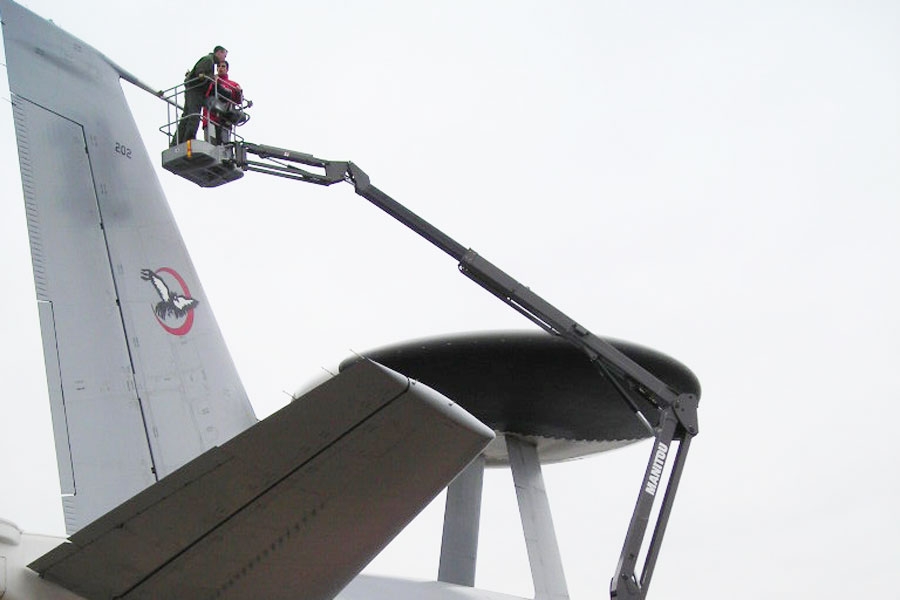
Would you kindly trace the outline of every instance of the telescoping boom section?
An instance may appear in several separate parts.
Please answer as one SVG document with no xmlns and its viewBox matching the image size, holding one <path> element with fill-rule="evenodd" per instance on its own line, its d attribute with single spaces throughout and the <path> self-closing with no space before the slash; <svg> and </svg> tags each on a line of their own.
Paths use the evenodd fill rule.
<svg viewBox="0 0 900 600">
<path fill-rule="evenodd" d="M 357 193 L 452 257 L 463 274 L 551 334 L 564 339 L 584 352 L 615 388 L 618 393 L 655 438 L 615 573 L 610 583 L 610 596 L 617 600 L 645 599 L 692 439 L 698 432 L 697 410 L 699 399 L 696 394 L 676 392 L 660 379 L 606 341 L 597 336 L 480 255 L 462 245 L 371 184 L 368 175 L 353 162 L 327 160 L 293 150 L 251 143 L 239 139 L 219 146 L 195 141 L 174 146 L 163 153 L 163 167 L 204 187 L 212 187 L 237 179 L 247 170 L 325 186 L 341 182 L 349 182 Z M 661 494 L 663 498 L 655 517 L 651 539 L 639 566 L 639 557 L 650 526 L 655 498 Z M 674 461 L 666 472 L 666 464 L 674 453 Z"/>
</svg>

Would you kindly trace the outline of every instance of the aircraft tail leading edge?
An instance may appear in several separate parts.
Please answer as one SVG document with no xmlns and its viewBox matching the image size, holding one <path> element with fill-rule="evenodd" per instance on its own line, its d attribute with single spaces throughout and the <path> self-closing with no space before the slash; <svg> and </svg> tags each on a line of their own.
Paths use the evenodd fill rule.
<svg viewBox="0 0 900 600">
<path fill-rule="evenodd" d="M 20 161 L 67 531 L 72 533 L 203 452 L 230 439 L 257 421 L 254 415 L 124 97 L 117 68 L 99 52 L 12 1 L 0 0 L 4 38 Z"/>
</svg>

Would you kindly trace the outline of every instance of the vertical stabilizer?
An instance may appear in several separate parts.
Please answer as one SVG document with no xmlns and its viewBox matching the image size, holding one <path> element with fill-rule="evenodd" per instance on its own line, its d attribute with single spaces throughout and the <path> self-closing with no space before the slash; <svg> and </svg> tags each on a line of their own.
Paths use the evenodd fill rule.
<svg viewBox="0 0 900 600">
<path fill-rule="evenodd" d="M 4 37 L 25 201 L 67 530 L 72 533 L 209 448 L 223 443 L 256 421 L 124 97 L 118 68 L 93 48 L 9 0 L 0 0 Z"/>
</svg>

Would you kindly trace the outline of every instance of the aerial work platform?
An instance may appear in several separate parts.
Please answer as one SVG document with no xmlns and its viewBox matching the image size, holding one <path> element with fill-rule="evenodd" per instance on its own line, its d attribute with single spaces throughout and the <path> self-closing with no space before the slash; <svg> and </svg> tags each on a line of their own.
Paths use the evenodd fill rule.
<svg viewBox="0 0 900 600">
<path fill-rule="evenodd" d="M 245 171 L 237 165 L 235 160 L 235 148 L 241 139 L 236 132 L 236 128 L 247 123 L 250 117 L 247 111 L 254 103 L 241 97 L 238 101 L 222 96 L 215 79 L 207 78 L 210 83 L 210 93 L 200 113 L 185 114 L 181 102 L 185 92 L 185 82 L 157 94 L 168 104 L 167 122 L 159 129 L 170 139 L 170 147 L 162 152 L 162 165 L 166 170 L 185 178 L 202 187 L 215 187 L 242 178 Z M 203 139 L 177 139 L 179 122 L 196 118 Z"/>
<path fill-rule="evenodd" d="M 162 156 L 162 165 L 166 170 L 185 178 L 202 187 L 215 187 L 241 178 L 245 173 L 234 163 L 234 146 L 230 144 L 222 145 L 217 145 L 201 140 L 194 139 L 178 144 L 163 151 Z"/>
</svg>

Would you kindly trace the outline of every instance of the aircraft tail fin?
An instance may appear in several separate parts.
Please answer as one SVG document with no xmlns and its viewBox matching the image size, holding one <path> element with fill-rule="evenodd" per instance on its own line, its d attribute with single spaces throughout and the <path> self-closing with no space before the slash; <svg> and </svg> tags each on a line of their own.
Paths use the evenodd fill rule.
<svg viewBox="0 0 900 600">
<path fill-rule="evenodd" d="M 120 79 L 126 75 L 98 51 L 10 0 L 0 0 L 5 44 L 51 406 L 67 532 L 72 533 L 203 452 L 230 439 L 256 420 L 124 97 Z"/>
</svg>

